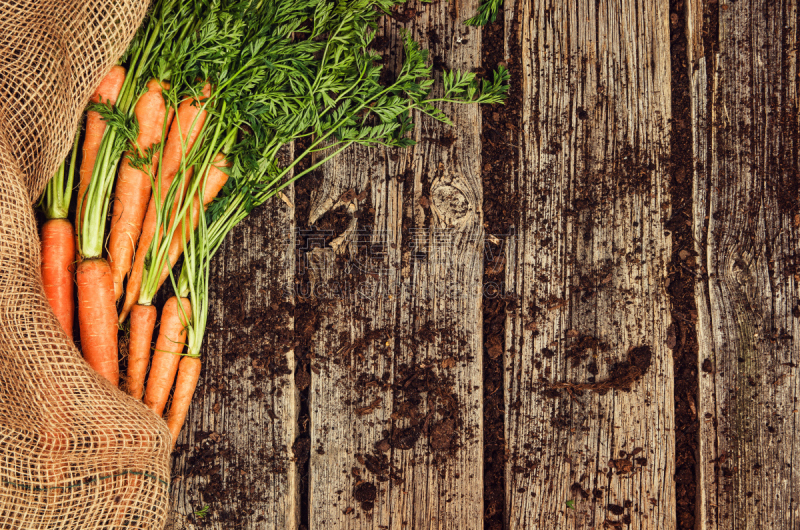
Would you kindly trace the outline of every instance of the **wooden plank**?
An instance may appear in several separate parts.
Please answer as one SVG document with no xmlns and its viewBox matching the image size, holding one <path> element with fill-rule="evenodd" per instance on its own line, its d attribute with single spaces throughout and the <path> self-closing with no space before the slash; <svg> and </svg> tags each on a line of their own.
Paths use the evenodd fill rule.
<svg viewBox="0 0 800 530">
<path fill-rule="evenodd" d="M 294 352 L 285 344 L 293 342 L 294 324 L 291 294 L 295 272 L 294 241 L 294 209 L 278 198 L 255 211 L 229 235 L 212 266 L 209 320 L 204 352 L 204 369 L 185 427 L 179 438 L 172 471 L 171 504 L 173 510 L 167 528 L 175 530 L 202 528 L 225 529 L 295 529 L 299 523 L 299 493 L 297 468 L 291 448 L 296 437 L 299 399 L 294 380 Z M 201 518 L 194 513 L 209 506 L 208 515 Z M 285 193 L 290 203 L 293 199 L 293 191 L 289 187 Z"/>
<path fill-rule="evenodd" d="M 698 271 L 703 279 L 697 282 L 700 394 L 698 413 L 701 421 L 699 528 L 796 528 L 800 515 L 800 472 L 795 451 L 798 435 L 796 429 L 798 385 L 795 368 L 800 361 L 797 294 L 798 202 L 797 34 L 798 12 L 797 1 L 713 2 L 694 0 L 687 4 L 691 18 L 689 41 L 695 43 L 692 60 L 694 152 L 694 222 Z"/>
<path fill-rule="evenodd" d="M 519 146 L 519 175 L 509 176 L 510 196 L 518 193 L 517 235 L 508 239 L 506 288 L 520 298 L 506 325 L 506 435 L 509 451 L 506 504 L 507 529 L 592 528 L 675 529 L 673 370 L 671 352 L 666 345 L 670 315 L 665 285 L 672 244 L 663 226 L 670 213 L 666 160 L 669 154 L 670 82 L 669 12 L 667 0 L 582 0 L 570 1 L 506 2 L 508 40 L 521 43 L 523 68 L 522 119 Z M 551 383 L 616 383 L 626 373 L 632 389 L 614 388 L 603 394 L 584 388 L 552 388 Z"/>
<path fill-rule="evenodd" d="M 343 529 L 479 529 L 483 527 L 480 284 L 482 276 L 482 231 L 479 134 L 481 129 L 479 108 L 463 106 L 445 109 L 454 119 L 454 129 L 417 116 L 416 147 L 405 152 L 359 149 L 326 166 L 321 190 L 312 196 L 311 223 L 330 211 L 342 194 L 353 188 L 355 195 L 371 188 L 359 204 L 350 207 L 368 215 L 374 207 L 374 226 L 358 219 L 359 240 L 383 244 L 380 252 L 371 254 L 373 270 L 359 272 L 353 263 L 363 263 L 363 255 L 351 245 L 340 246 L 340 262 L 331 248 L 311 252 L 316 264 L 310 276 L 319 295 L 315 302 L 322 313 L 315 336 L 311 365 L 310 409 L 311 413 L 310 528 Z M 479 6 L 476 0 L 464 2 L 408 5 L 383 29 L 384 39 L 397 51 L 400 27 L 408 28 L 448 68 L 470 69 L 479 65 L 480 29 L 464 27 L 461 22 Z M 343 296 L 332 296 L 337 285 Z"/>
<path fill-rule="evenodd" d="M 693 180 L 692 215 L 692 233 L 694 242 L 695 260 L 701 263 L 705 263 L 707 224 L 705 220 L 708 200 L 708 182 L 704 172 L 708 162 L 709 137 L 708 133 L 711 116 L 707 97 L 709 68 L 715 64 L 711 49 L 707 51 L 702 34 L 708 35 L 710 30 L 709 14 L 703 1 L 693 1 L 686 5 L 687 58 L 690 87 L 690 115 L 692 131 Z M 698 344 L 698 394 L 697 411 L 699 420 L 698 433 L 698 461 L 695 475 L 697 479 L 696 516 L 696 528 L 715 528 L 717 519 L 716 498 L 715 459 L 707 456 L 715 453 L 716 433 L 713 417 L 717 407 L 714 389 L 715 378 L 703 364 L 711 352 L 711 328 L 707 281 L 697 280 L 694 285 L 697 314 L 696 328 Z M 707 273 L 707 269 L 701 268 L 700 273 Z"/>
</svg>

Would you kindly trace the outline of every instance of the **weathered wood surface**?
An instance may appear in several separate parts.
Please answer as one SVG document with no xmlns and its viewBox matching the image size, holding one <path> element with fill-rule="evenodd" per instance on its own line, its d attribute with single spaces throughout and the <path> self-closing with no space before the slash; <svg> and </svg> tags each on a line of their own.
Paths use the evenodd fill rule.
<svg viewBox="0 0 800 530">
<path fill-rule="evenodd" d="M 698 408 L 700 427 L 699 529 L 796 528 L 800 519 L 800 464 L 797 460 L 798 377 L 800 333 L 797 323 L 797 299 L 798 199 L 798 84 L 797 53 L 798 6 L 796 1 L 711 2 L 694 0 L 688 3 L 692 85 L 692 120 L 694 139 L 694 225 L 699 279 L 697 285 L 700 390 Z"/>
<path fill-rule="evenodd" d="M 708 201 L 708 180 L 705 173 L 709 158 L 709 137 L 711 114 L 708 98 L 709 76 L 713 79 L 713 66 L 716 62 L 711 55 L 714 50 L 706 50 L 703 37 L 710 29 L 710 14 L 704 1 L 693 1 L 686 5 L 687 59 L 691 103 L 690 112 L 692 132 L 693 179 L 692 228 L 696 261 L 702 264 L 706 262 L 706 232 L 708 223 L 705 219 Z M 700 364 L 698 383 L 698 461 L 695 474 L 697 482 L 696 517 L 696 526 L 700 529 L 716 527 L 717 515 L 716 443 L 716 428 L 714 417 L 716 412 L 715 377 L 702 367 L 702 363 L 713 352 L 707 280 L 701 276 L 695 283 L 694 291 L 697 311 L 698 360 Z M 699 273 L 708 272 L 701 264 Z"/>
<path fill-rule="evenodd" d="M 672 216 L 665 165 L 669 153 L 670 85 L 668 0 L 507 0 L 504 13 L 507 43 L 519 43 L 523 85 L 517 171 L 508 175 L 509 197 L 518 196 L 516 234 L 506 239 L 506 292 L 519 297 L 506 325 L 506 527 L 510 529 L 598 529 L 618 522 L 631 529 L 675 529 L 672 357 L 666 344 L 670 320 L 665 282 L 672 244 L 664 222 Z M 308 491 L 310 529 L 470 529 L 483 527 L 481 294 L 483 233 L 479 108 L 447 109 L 456 118 L 455 130 L 418 117 L 417 146 L 407 151 L 357 148 L 321 170 L 308 219 L 296 219 L 299 225 L 314 224 L 343 204 L 354 217 L 333 247 L 307 252 L 315 298 L 303 302 L 320 316 L 298 332 L 313 335 L 308 359 L 311 450 Z M 685 263 L 696 275 L 699 392 L 698 523 L 700 529 L 795 528 L 799 519 L 800 465 L 794 452 L 798 389 L 797 254 L 800 219 L 798 183 L 797 0 L 686 1 L 694 167 L 693 253 Z M 295 281 L 294 210 L 275 200 L 231 236 L 214 268 L 214 294 L 203 378 L 174 462 L 170 529 L 219 528 L 298 528 L 300 486 L 292 445 L 300 431 L 295 375 L 273 376 L 276 355 L 286 355 L 285 370 L 294 370 L 294 353 L 275 350 L 276 336 L 295 332 L 291 309 L 277 307 L 286 320 L 238 318 L 248 313 L 263 315 Z M 389 48 L 397 49 L 400 28 L 406 27 L 451 69 L 479 66 L 480 30 L 460 24 L 477 9 L 477 0 L 410 6 L 380 30 Z M 607 381 L 638 345 L 650 347 L 650 365 L 629 392 L 553 389 L 551 383 Z M 439 381 L 438 392 L 422 392 L 412 415 L 408 407 L 413 374 Z M 373 508 L 362 506 L 357 490 L 367 483 L 377 487 Z M 387 472 L 376 473 L 369 459 L 386 457 Z M 213 507 L 202 521 L 192 514 L 206 505 Z"/>
<path fill-rule="evenodd" d="M 363 263 L 352 245 L 343 244 L 338 251 L 348 259 L 336 262 L 333 249 L 312 252 L 316 264 L 310 277 L 316 285 L 347 287 L 339 298 L 323 287 L 318 303 L 322 313 L 315 335 L 310 388 L 311 442 L 309 518 L 310 528 L 341 529 L 479 529 L 483 526 L 481 368 L 482 198 L 480 180 L 480 113 L 474 106 L 445 109 L 455 122 L 453 129 L 417 116 L 416 147 L 403 152 L 357 149 L 325 167 L 322 188 L 312 196 L 311 223 L 316 222 L 349 189 L 361 194 L 369 181 L 367 205 L 350 205 L 363 213 L 374 207 L 374 229 L 356 235 L 362 245 L 369 241 L 383 245 L 366 276 L 353 268 L 354 262 Z M 478 8 L 477 0 L 407 7 L 410 20 L 403 25 L 387 19 L 383 32 L 392 49 L 399 49 L 399 29 L 404 26 L 452 68 L 470 69 L 479 65 L 480 29 L 465 27 L 461 22 Z M 411 400 L 403 389 L 414 385 L 413 376 L 442 378 L 441 392 L 421 392 L 419 407 L 406 408 Z M 382 478 L 355 455 L 386 456 L 391 469 Z M 365 510 L 357 493 L 367 483 L 378 488 L 373 510 Z M 402 429 L 416 429 L 422 432 L 400 440 Z M 391 445 L 376 449 L 376 444 L 391 434 Z M 455 426 L 454 437 L 447 436 L 449 426 Z M 453 138 L 451 146 L 439 138 Z M 352 232 L 342 240 L 354 240 Z"/>
<path fill-rule="evenodd" d="M 202 528 L 225 529 L 295 529 L 299 522 L 299 491 L 296 464 L 291 448 L 297 434 L 298 397 L 294 382 L 294 353 L 280 350 L 278 336 L 292 336 L 294 326 L 291 309 L 286 307 L 285 293 L 291 293 L 295 270 L 294 243 L 294 210 L 284 201 L 274 199 L 255 212 L 229 235 L 212 266 L 209 318 L 202 375 L 184 429 L 177 443 L 178 455 L 173 461 L 171 492 L 173 512 L 167 528 L 174 530 Z M 208 515 L 200 518 L 194 514 L 209 505 Z M 292 190 L 287 188 L 287 198 L 292 201 Z"/>
<path fill-rule="evenodd" d="M 522 123 L 519 138 L 519 175 L 509 175 L 510 191 L 519 193 L 516 236 L 508 239 L 506 289 L 520 296 L 517 311 L 509 315 L 506 327 L 506 432 L 509 455 L 506 490 L 507 529 L 599 529 L 620 521 L 622 528 L 662 530 L 675 528 L 675 515 L 672 356 L 666 344 L 670 316 L 664 282 L 672 246 L 663 224 L 670 214 L 665 159 L 669 154 L 670 84 L 669 14 L 667 0 L 579 0 L 567 3 L 557 0 L 506 1 L 507 39 L 520 41 L 523 67 Z M 605 394 L 550 389 L 550 383 L 604 381 L 611 377 L 613 364 L 628 361 L 630 347 L 648 346 L 652 352 L 650 366 L 629 392 L 614 389 Z M 595 338 L 599 344 L 583 351 Z"/>
</svg>

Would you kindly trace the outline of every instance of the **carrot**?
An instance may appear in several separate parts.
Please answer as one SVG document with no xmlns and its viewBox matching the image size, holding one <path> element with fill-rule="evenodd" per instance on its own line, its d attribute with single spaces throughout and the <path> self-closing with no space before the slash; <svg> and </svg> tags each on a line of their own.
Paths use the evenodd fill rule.
<svg viewBox="0 0 800 530">
<path fill-rule="evenodd" d="M 68 218 L 72 196 L 74 176 L 77 157 L 79 134 L 75 133 L 68 171 L 65 160 L 47 184 L 40 203 L 41 208 L 47 220 L 43 225 L 41 234 L 42 252 L 41 272 L 45 294 L 61 326 L 71 340 L 73 336 L 74 316 L 75 309 L 74 298 L 73 264 L 76 252 L 76 235 L 72 225 Z"/>
<path fill-rule="evenodd" d="M 141 399 L 143 395 L 145 377 L 150 358 L 152 336 L 156 321 L 157 313 L 155 306 L 137 304 L 132 307 L 128 363 L 126 377 L 126 390 L 134 398 Z"/>
<path fill-rule="evenodd" d="M 90 181 L 102 138 L 106 128 L 106 124 L 99 113 L 95 111 L 87 112 L 81 164 L 79 172 L 79 187 L 76 220 L 76 228 L 80 233 L 80 224 L 83 216 L 84 202 L 84 197 Z M 125 79 L 126 71 L 122 66 L 114 66 L 101 82 L 89 100 L 94 103 L 104 103 L 115 104 Z"/>
<path fill-rule="evenodd" d="M 160 195 L 161 207 L 172 183 L 180 168 L 182 157 L 191 150 L 199 135 L 204 124 L 207 112 L 200 109 L 200 104 L 194 99 L 186 99 L 180 105 L 177 112 L 177 118 L 173 121 L 162 156 L 160 173 L 161 177 Z M 135 260 L 127 283 L 124 304 L 119 316 L 119 321 L 123 323 L 133 304 L 137 301 L 141 287 L 145 257 L 157 230 L 157 205 L 153 195 L 148 206 L 138 243 Z M 207 83 L 203 89 L 203 97 L 209 97 L 211 88 Z"/>
<path fill-rule="evenodd" d="M 79 324 L 84 358 L 97 372 L 117 386 L 119 382 L 119 373 L 117 343 L 118 326 L 115 317 L 116 312 L 111 271 L 107 261 L 101 258 L 83 259 L 77 267 L 77 278 L 79 313 Z"/>
<path fill-rule="evenodd" d="M 173 123 L 170 129 L 161 162 L 163 170 L 162 176 L 168 176 L 174 178 L 180 168 L 183 157 L 191 150 L 203 127 L 208 112 L 202 108 L 203 101 L 199 101 L 195 98 L 187 98 L 181 102 L 177 110 L 178 120 Z M 202 90 L 203 99 L 211 97 L 211 85 L 207 83 Z M 170 186 L 162 184 L 162 192 Z"/>
<path fill-rule="evenodd" d="M 199 379 L 201 368 L 201 358 L 185 356 L 180 361 L 174 393 L 168 415 L 167 423 L 172 435 L 172 442 L 174 446 L 185 420 L 195 390 Z"/>
<path fill-rule="evenodd" d="M 199 198 L 196 194 L 193 200 L 191 214 L 192 224 L 190 225 L 184 221 L 181 225 L 183 238 L 175 237 L 170 241 L 170 246 L 168 251 L 169 263 L 162 272 L 158 285 L 159 288 L 168 276 L 170 271 L 175 265 L 183 252 L 184 244 L 191 237 L 191 233 L 198 227 L 200 213 Z M 214 159 L 206 177 L 203 195 L 203 203 L 204 209 L 212 202 L 226 184 L 229 176 L 221 169 L 230 166 L 223 153 L 218 153 Z"/>
<path fill-rule="evenodd" d="M 115 298 L 119 299 L 123 291 L 123 282 L 130 269 L 136 244 L 138 240 L 151 192 L 150 174 L 130 166 L 129 152 L 124 158 L 118 173 L 108 245 L 108 260 L 111 267 L 114 282 Z M 147 83 L 148 91 L 139 98 L 134 110 L 140 129 L 137 141 L 139 149 L 138 155 L 143 156 L 148 148 L 161 141 L 164 120 L 168 115 L 162 92 L 170 86 L 166 83 L 163 84 L 154 78 Z M 158 157 L 154 156 L 150 166 L 153 175 L 157 171 Z"/>
<path fill-rule="evenodd" d="M 51 219 L 42 225 L 42 278 L 46 296 L 60 324 L 69 337 L 73 339 L 74 306 L 73 297 L 74 290 L 72 273 L 70 269 L 75 257 L 75 243 L 73 227 L 67 219 Z"/>
<path fill-rule="evenodd" d="M 159 416 L 162 415 L 172 387 L 186 340 L 188 322 L 191 317 L 191 304 L 187 298 L 179 298 L 172 296 L 165 304 L 162 312 L 160 328 L 152 361 L 144 398 L 144 403 Z"/>
</svg>

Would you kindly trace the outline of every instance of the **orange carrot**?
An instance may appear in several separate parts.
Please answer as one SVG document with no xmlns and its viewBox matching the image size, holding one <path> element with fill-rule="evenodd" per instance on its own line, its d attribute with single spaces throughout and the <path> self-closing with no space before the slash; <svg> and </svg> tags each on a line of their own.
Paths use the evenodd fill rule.
<svg viewBox="0 0 800 530">
<path fill-rule="evenodd" d="M 160 328 L 152 361 L 144 398 L 144 403 L 159 416 L 162 415 L 172 387 L 186 340 L 188 322 L 191 317 L 191 304 L 187 298 L 180 298 L 180 306 L 179 299 L 173 296 L 166 302 L 162 311 Z"/>
<path fill-rule="evenodd" d="M 76 228 L 79 232 L 84 205 L 83 199 L 89 184 L 106 125 L 100 114 L 95 111 L 89 111 L 87 114 L 81 164 L 79 172 L 79 188 L 76 219 Z M 91 97 L 90 101 L 94 103 L 106 103 L 115 104 L 125 78 L 126 70 L 121 66 L 114 66 L 101 82 L 97 89 Z"/>
<path fill-rule="evenodd" d="M 118 326 L 115 318 L 116 312 L 111 271 L 107 261 L 101 258 L 82 260 L 77 269 L 77 280 L 81 342 L 84 358 L 98 373 L 110 381 L 116 386 L 119 382 L 119 373 L 117 343 Z"/>
<path fill-rule="evenodd" d="M 161 176 L 160 199 L 162 205 L 171 184 L 180 168 L 181 160 L 185 154 L 183 150 L 185 144 L 187 154 L 191 150 L 204 124 L 207 112 L 200 109 L 200 104 L 194 99 L 186 99 L 179 106 L 177 113 L 177 119 L 173 121 L 162 156 L 161 165 Z M 152 196 L 148 206 L 138 243 L 135 260 L 127 283 L 124 304 L 119 316 L 119 321 L 123 322 L 131 308 L 137 301 L 141 287 L 145 256 L 156 233 L 157 223 L 155 196 Z M 207 83 L 203 90 L 204 97 L 209 97 L 211 88 Z"/>
<path fill-rule="evenodd" d="M 155 306 L 135 304 L 131 311 L 131 320 L 128 362 L 126 377 L 126 390 L 134 398 L 141 399 L 143 395 L 145 377 L 150 358 L 152 336 L 156 321 L 157 313 Z"/>
<path fill-rule="evenodd" d="M 179 231 L 184 234 L 182 239 L 176 234 L 170 242 L 170 246 L 168 250 L 169 262 L 165 267 L 160 278 L 158 286 L 160 287 L 168 276 L 170 271 L 175 265 L 183 252 L 184 243 L 190 239 L 191 233 L 198 227 L 200 211 L 199 198 L 196 194 L 193 199 L 191 213 L 192 225 L 182 222 Z M 225 185 L 229 176 L 221 168 L 229 167 L 230 163 L 226 160 L 223 153 L 218 153 L 214 159 L 207 175 L 203 195 L 203 205 L 205 209 L 219 193 Z"/>
<path fill-rule="evenodd" d="M 186 98 L 179 106 L 177 111 L 178 120 L 173 123 L 170 129 L 161 162 L 163 174 L 173 177 L 178 173 L 183 156 L 190 151 L 197 139 L 205 122 L 207 111 L 202 109 L 203 102 L 193 98 Z M 203 99 L 211 97 L 211 84 L 206 84 L 202 90 Z M 180 137 L 178 131 L 178 126 L 180 126 Z M 168 184 L 162 191 L 166 190 L 169 186 Z M 183 152 L 183 145 L 187 147 Z"/>
<path fill-rule="evenodd" d="M 118 175 L 108 245 L 108 260 L 111 267 L 114 282 L 115 298 L 119 299 L 123 291 L 123 282 L 130 269 L 134 252 L 151 193 L 151 182 L 149 173 L 133 168 L 130 164 L 129 152 L 123 160 Z M 164 120 L 168 115 L 162 92 L 162 83 L 152 78 L 147 85 L 148 91 L 139 98 L 134 110 L 140 129 L 137 140 L 140 157 L 153 145 L 161 141 Z M 158 157 L 154 156 L 150 165 L 153 175 L 157 171 Z M 169 84 L 163 83 L 163 89 L 169 88 Z"/>
<path fill-rule="evenodd" d="M 45 293 L 58 320 L 70 339 L 73 338 L 74 306 L 74 294 L 73 273 L 70 269 L 74 261 L 75 253 L 75 234 L 71 223 L 66 219 L 51 219 L 42 225 L 42 277 Z"/>
<path fill-rule="evenodd" d="M 201 367 L 201 360 L 196 357 L 185 356 L 180 361 L 174 393 L 168 415 L 167 423 L 172 435 L 172 442 L 174 446 L 185 420 L 200 375 Z"/>
</svg>

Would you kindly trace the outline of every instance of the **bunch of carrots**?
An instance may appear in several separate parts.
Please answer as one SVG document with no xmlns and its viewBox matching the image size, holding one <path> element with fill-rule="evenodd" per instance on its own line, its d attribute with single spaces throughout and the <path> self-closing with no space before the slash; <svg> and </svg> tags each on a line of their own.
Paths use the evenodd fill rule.
<svg viewBox="0 0 800 530">
<path fill-rule="evenodd" d="M 426 52 L 407 34 L 403 43 L 403 61 L 390 84 L 381 81 L 381 57 L 369 49 L 380 19 L 398 0 L 158 0 L 125 56 L 101 81 L 87 110 L 82 145 L 77 137 L 70 156 L 48 185 L 40 203 L 48 221 L 42 227 L 42 274 L 45 292 L 64 331 L 72 338 L 77 284 L 77 309 L 81 351 L 88 364 L 113 385 L 120 386 L 118 336 L 129 319 L 130 336 L 124 390 L 161 416 L 170 403 L 166 419 L 175 442 L 182 427 L 201 371 L 201 349 L 207 321 L 210 263 L 228 233 L 254 209 L 352 145 L 409 147 L 415 112 L 450 123 L 440 104 L 494 103 L 504 101 L 509 74 L 501 68 L 492 80 L 480 83 L 473 74 L 453 71 L 443 73 L 441 87 L 436 87 Z M 279 166 L 278 153 L 288 144 L 303 137 L 308 146 L 287 165 Z M 163 306 L 155 346 L 152 341 L 159 315 L 153 301 L 165 282 L 174 294 Z M 79 181 L 73 228 L 69 220 L 76 167 Z M 300 172 L 298 162 L 310 160 Z"/>
</svg>

